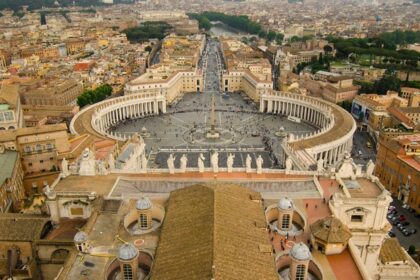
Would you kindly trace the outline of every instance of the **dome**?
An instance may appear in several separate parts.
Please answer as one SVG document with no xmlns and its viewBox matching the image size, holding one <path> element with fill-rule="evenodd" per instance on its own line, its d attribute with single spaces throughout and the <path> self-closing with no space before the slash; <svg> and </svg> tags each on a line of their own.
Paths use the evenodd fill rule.
<svg viewBox="0 0 420 280">
<path fill-rule="evenodd" d="M 293 205 L 292 201 L 288 198 L 286 197 L 284 197 L 280 199 L 278 203 L 278 208 L 281 209 L 285 210 L 289 210 L 293 209 Z"/>
<path fill-rule="evenodd" d="M 119 249 L 119 251 L 118 258 L 122 260 L 130 260 L 138 256 L 139 251 L 138 250 L 134 245 L 127 243 L 125 244 L 123 244 Z"/>
<path fill-rule="evenodd" d="M 304 243 L 300 242 L 300 243 L 295 244 L 290 251 L 290 256 L 298 260 L 308 260 L 311 258 L 311 254 L 309 249 Z"/>
<path fill-rule="evenodd" d="M 79 233 L 78 231 L 74 237 L 74 242 L 78 243 L 82 243 L 87 241 L 87 234 L 85 232 L 81 231 L 79 231 Z"/>
<path fill-rule="evenodd" d="M 136 209 L 139 210 L 146 210 L 151 208 L 152 207 L 152 203 L 148 197 L 143 197 L 139 199 L 138 199 L 136 203 Z"/>
<path fill-rule="evenodd" d="M 345 225 L 338 219 L 332 216 L 329 216 L 317 221 L 310 226 L 312 235 L 316 238 L 328 243 L 347 243 L 351 237 L 351 233 L 346 225 Z"/>
</svg>

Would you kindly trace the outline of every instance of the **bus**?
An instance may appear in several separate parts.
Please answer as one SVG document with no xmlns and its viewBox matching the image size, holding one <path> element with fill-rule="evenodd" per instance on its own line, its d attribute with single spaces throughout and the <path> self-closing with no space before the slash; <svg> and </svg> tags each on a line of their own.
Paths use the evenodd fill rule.
<svg viewBox="0 0 420 280">
<path fill-rule="evenodd" d="M 299 123 L 301 122 L 301 119 L 293 116 L 288 116 L 288 118 L 287 119 L 294 122 Z"/>
</svg>

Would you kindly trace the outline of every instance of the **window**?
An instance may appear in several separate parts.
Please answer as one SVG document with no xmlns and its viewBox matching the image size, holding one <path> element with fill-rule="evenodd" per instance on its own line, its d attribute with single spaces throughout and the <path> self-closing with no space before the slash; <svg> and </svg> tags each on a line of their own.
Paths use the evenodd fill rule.
<svg viewBox="0 0 420 280">
<path fill-rule="evenodd" d="M 289 228 L 290 220 L 290 216 L 289 214 L 285 214 L 284 216 L 283 214 L 282 223 L 282 228 L 285 229 Z"/>
<path fill-rule="evenodd" d="M 39 144 L 37 144 L 36 146 L 36 150 L 39 154 L 42 150 L 42 146 Z"/>
<path fill-rule="evenodd" d="M 147 215 L 145 214 L 140 214 L 139 221 L 140 219 L 140 228 L 145 229 L 147 228 Z"/>
<path fill-rule="evenodd" d="M 352 215 L 351 217 L 351 221 L 354 222 L 362 222 L 363 220 L 363 215 Z"/>
<path fill-rule="evenodd" d="M 32 148 L 29 146 L 25 146 L 24 151 L 27 153 L 31 153 L 32 152 Z"/>
<path fill-rule="evenodd" d="M 43 163 L 45 161 L 41 160 L 40 159 L 40 163 Z"/>
<path fill-rule="evenodd" d="M 4 117 L 6 121 L 10 121 L 14 119 L 13 117 L 13 113 L 11 112 L 5 112 L 4 115 Z"/>
<path fill-rule="evenodd" d="M 126 280 L 131 280 L 133 279 L 133 275 L 131 266 L 128 264 L 124 264 L 123 267 L 123 279 Z"/>
<path fill-rule="evenodd" d="M 46 147 L 50 152 L 53 148 L 53 144 L 51 143 L 47 143 L 46 146 Z"/>
<path fill-rule="evenodd" d="M 305 280 L 305 265 L 301 264 L 299 264 L 298 266 L 297 264 L 296 271 L 296 275 L 295 280 Z"/>
</svg>

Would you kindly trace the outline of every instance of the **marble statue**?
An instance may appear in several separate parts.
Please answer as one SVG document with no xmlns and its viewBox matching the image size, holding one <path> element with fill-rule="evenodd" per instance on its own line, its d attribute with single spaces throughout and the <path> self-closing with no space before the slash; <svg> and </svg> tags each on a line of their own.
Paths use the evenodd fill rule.
<svg viewBox="0 0 420 280">
<path fill-rule="evenodd" d="M 104 162 L 102 160 L 98 160 L 96 163 L 98 171 L 99 174 L 102 175 L 107 175 L 109 173 L 105 166 Z"/>
<path fill-rule="evenodd" d="M 201 153 L 200 152 L 198 159 L 198 165 L 199 171 L 200 173 L 204 172 L 204 162 L 205 158 L 203 154 Z"/>
<path fill-rule="evenodd" d="M 216 173 L 218 172 L 218 153 L 217 151 L 215 152 L 211 155 L 211 165 L 213 169 L 213 172 Z"/>
<path fill-rule="evenodd" d="M 257 170 L 257 174 L 262 174 L 262 165 L 264 161 L 262 157 L 261 156 L 260 154 L 256 160 Z"/>
<path fill-rule="evenodd" d="M 61 171 L 62 171 L 61 173 L 63 178 L 64 178 L 70 175 L 70 173 L 68 165 L 68 162 L 64 157 L 61 163 Z"/>
<path fill-rule="evenodd" d="M 115 169 L 115 161 L 114 157 L 112 153 L 110 153 L 108 159 L 109 168 L 112 172 L 113 169 Z"/>
<path fill-rule="evenodd" d="M 174 164 L 175 158 L 172 153 L 171 153 L 168 158 L 167 160 L 167 164 L 169 171 L 170 174 L 174 174 L 175 170 L 175 168 Z"/>
<path fill-rule="evenodd" d="M 291 158 L 292 157 L 287 157 L 286 162 L 285 160 L 286 171 L 289 171 L 293 169 L 293 162 Z"/>
<path fill-rule="evenodd" d="M 188 159 L 186 155 L 184 153 L 180 159 L 180 168 L 181 172 L 185 173 L 187 166 Z"/>
<path fill-rule="evenodd" d="M 230 174 L 232 172 L 233 166 L 235 155 L 231 153 L 228 155 L 227 162 L 227 170 Z"/>
<path fill-rule="evenodd" d="M 80 162 L 79 175 L 84 176 L 92 176 L 96 175 L 96 164 L 95 159 L 93 154 L 88 147 L 83 152 L 82 154 L 82 158 Z"/>
<path fill-rule="evenodd" d="M 324 162 L 323 158 L 320 158 L 317 162 L 317 171 L 319 172 L 323 172 L 324 170 Z"/>
<path fill-rule="evenodd" d="M 245 164 L 246 162 L 246 173 L 252 172 L 251 171 L 251 167 L 252 159 L 250 155 L 248 153 L 246 159 L 246 160 Z"/>
<path fill-rule="evenodd" d="M 148 161 L 146 157 L 145 153 L 142 153 L 141 158 L 141 167 L 142 171 L 146 172 L 147 170 L 147 163 Z"/>
<path fill-rule="evenodd" d="M 351 158 L 349 153 L 346 153 L 344 158 L 340 164 L 339 164 L 336 176 L 337 176 L 344 179 L 347 178 L 356 178 L 356 175 L 357 167 L 354 163 L 352 158 Z"/>
<path fill-rule="evenodd" d="M 368 160 L 370 161 L 366 164 L 366 173 L 368 177 L 372 176 L 375 166 L 375 165 L 372 160 Z"/>
</svg>

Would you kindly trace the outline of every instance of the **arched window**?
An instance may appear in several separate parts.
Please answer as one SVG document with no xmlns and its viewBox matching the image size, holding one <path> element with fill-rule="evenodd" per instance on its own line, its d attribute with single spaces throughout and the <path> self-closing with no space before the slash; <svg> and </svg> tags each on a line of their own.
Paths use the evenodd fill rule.
<svg viewBox="0 0 420 280">
<path fill-rule="evenodd" d="M 282 223 L 282 228 L 285 229 L 289 228 L 290 220 L 290 216 L 289 214 L 285 214 L 284 216 L 283 214 Z"/>
<path fill-rule="evenodd" d="M 148 224 L 147 226 L 147 215 L 142 213 L 142 215 L 141 213 L 139 218 L 140 222 L 140 228 L 144 229 L 147 228 Z"/>
<path fill-rule="evenodd" d="M 296 275 L 295 280 L 305 280 L 305 265 L 301 264 L 299 264 L 298 266 L 297 264 L 296 271 Z"/>
<path fill-rule="evenodd" d="M 124 264 L 123 267 L 123 279 L 126 280 L 132 280 L 133 278 L 133 274 L 131 266 L 128 264 Z"/>
</svg>

